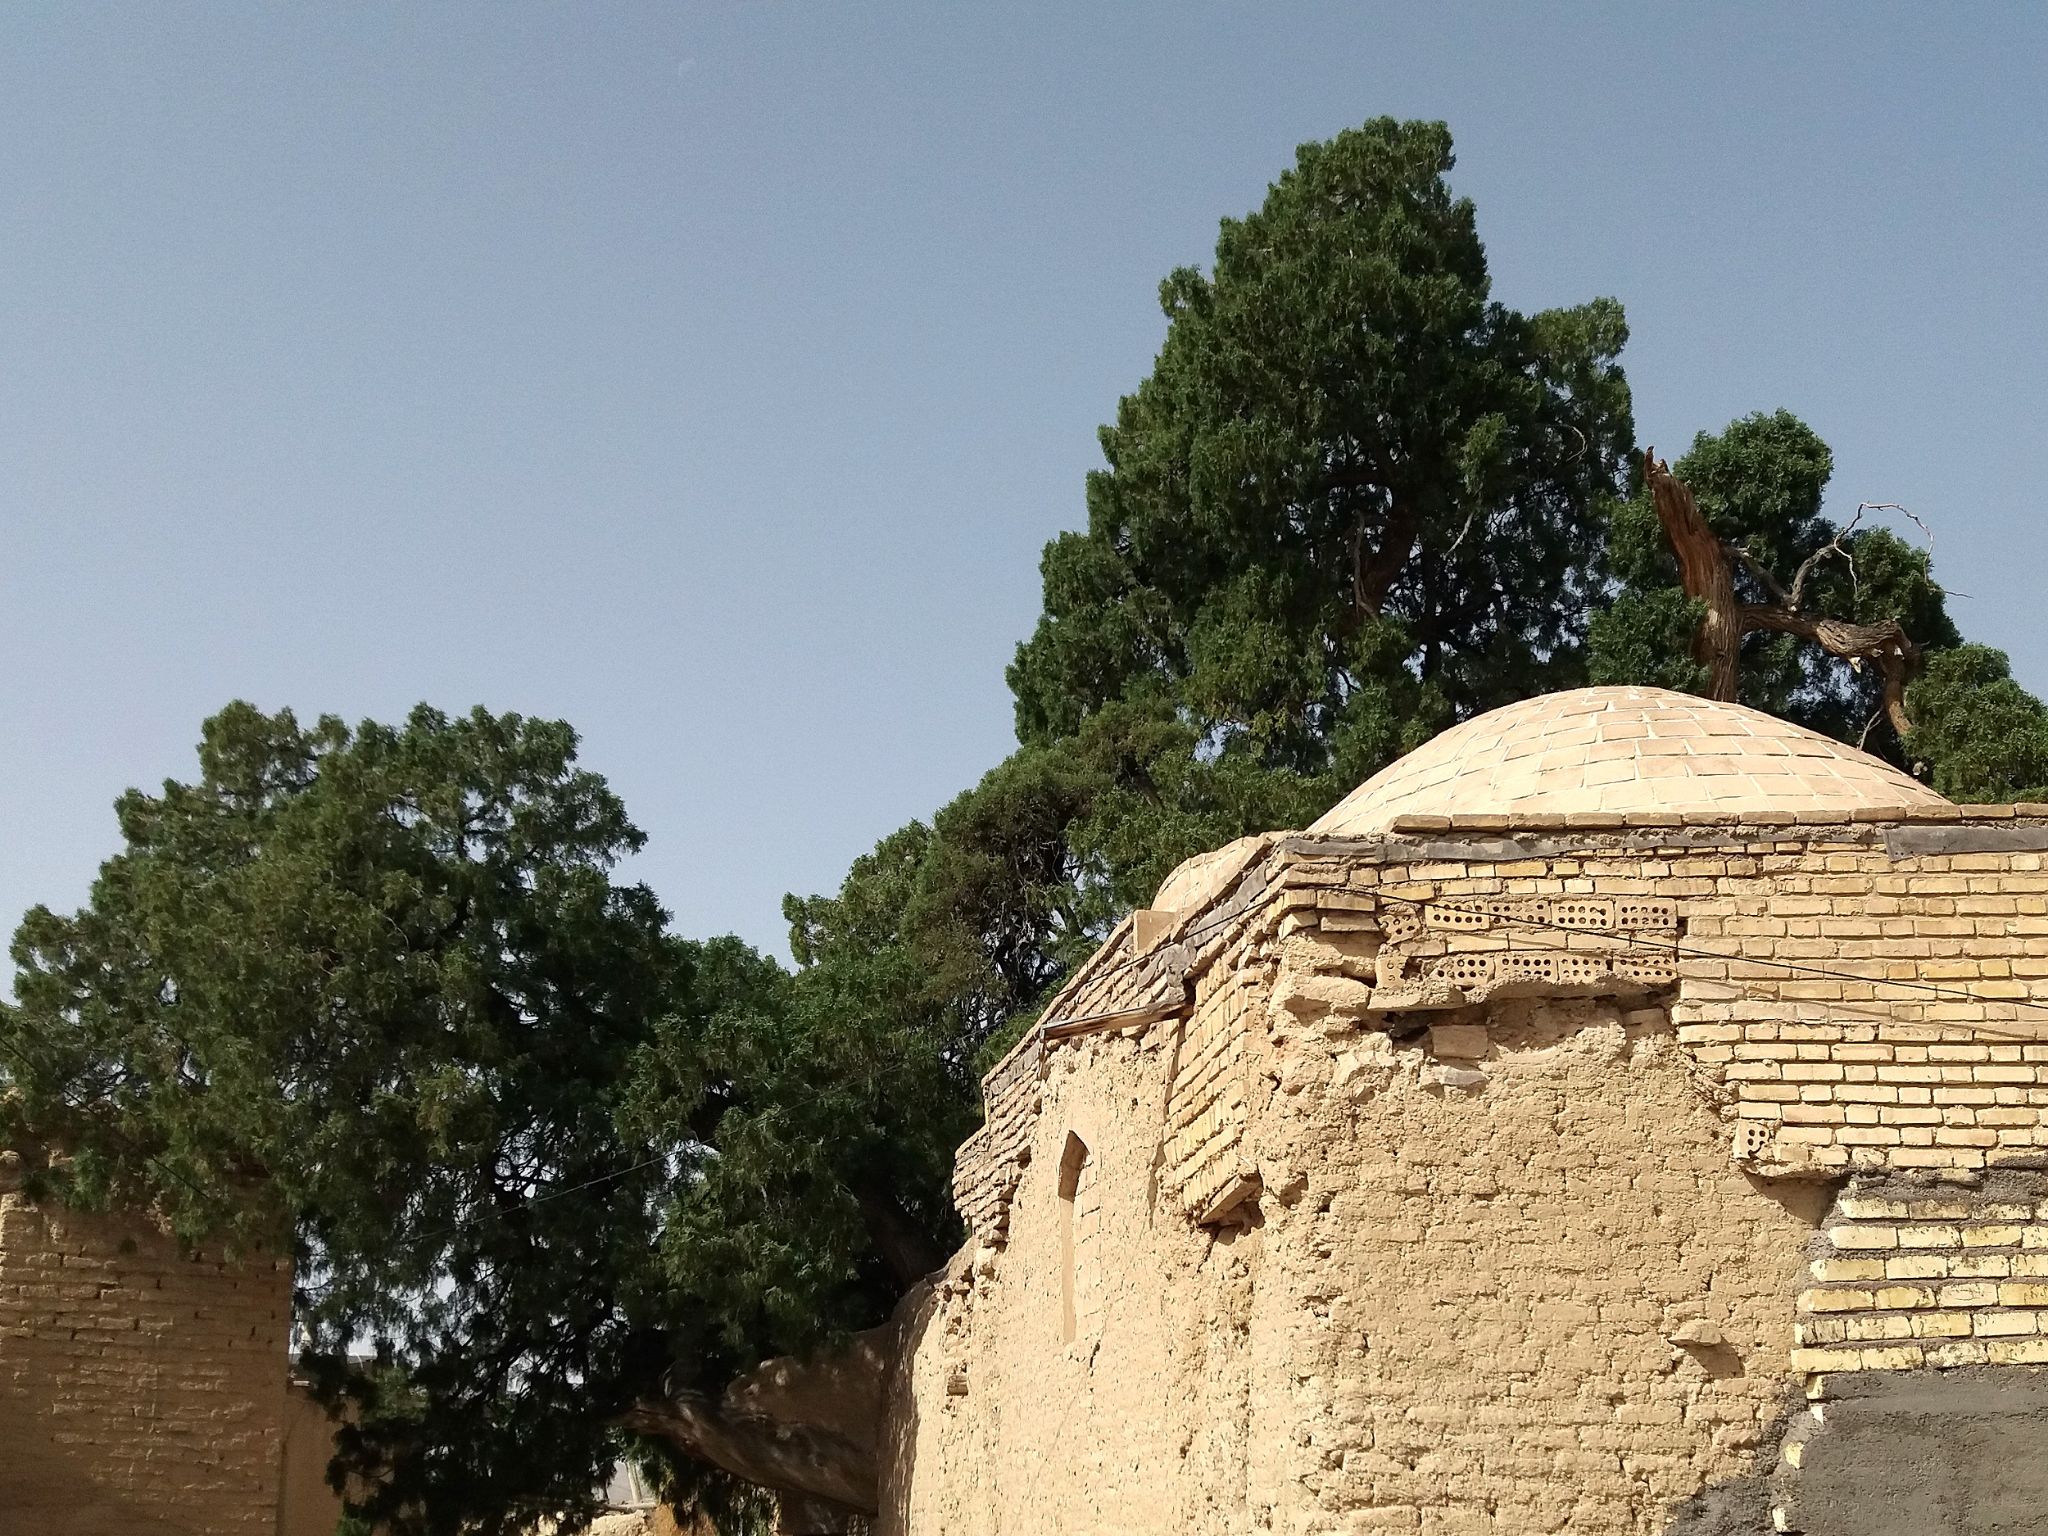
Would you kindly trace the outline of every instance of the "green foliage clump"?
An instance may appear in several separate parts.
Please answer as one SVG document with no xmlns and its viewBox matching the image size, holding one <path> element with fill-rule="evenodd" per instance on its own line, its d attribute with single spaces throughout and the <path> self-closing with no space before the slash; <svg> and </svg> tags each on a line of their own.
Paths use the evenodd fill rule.
<svg viewBox="0 0 2048 1536">
<path fill-rule="evenodd" d="M 1065 741 L 1111 702 L 1150 702 L 1187 723 L 1207 748 L 1313 776 L 1340 767 L 1351 782 L 1455 717 L 1580 680 L 1579 633 L 1600 578 L 1601 542 L 1586 535 L 1616 491 L 1632 439 L 1627 388 L 1616 362 L 1627 328 L 1611 299 L 1528 317 L 1495 301 L 1471 202 L 1450 193 L 1451 139 L 1442 124 L 1377 121 L 1303 148 L 1258 211 L 1223 225 L 1211 274 L 1179 269 L 1160 288 L 1169 329 L 1153 370 L 1100 433 L 1106 466 L 1088 477 L 1088 528 L 1059 537 L 1045 550 L 1045 613 L 1009 671 L 1023 743 Z"/>
<path fill-rule="evenodd" d="M 944 1234 L 944 1169 L 970 1111 L 939 1054 L 889 1016 L 839 1006 L 734 940 L 679 941 L 651 893 L 611 875 L 642 838 L 601 778 L 575 765 L 575 735 L 560 723 L 418 709 L 401 728 L 296 720 L 236 704 L 205 725 L 198 779 L 120 801 L 123 843 L 77 915 L 31 911 L 14 942 L 19 1004 L 0 1012 L 7 1141 L 59 1150 L 38 1178 L 66 1201 L 155 1207 L 185 1238 L 295 1255 L 306 1366 L 329 1403 L 350 1413 L 341 1449 L 373 1490 L 361 1514 L 419 1532 L 515 1530 L 540 1510 L 578 1516 L 620 1446 L 609 1420 L 639 1397 L 721 1381 L 766 1353 L 804 1350 L 887 1309 L 903 1285 L 871 1233 L 877 1220 Z"/>
<path fill-rule="evenodd" d="M 1907 747 L 1935 790 L 1959 802 L 2007 803 L 2048 801 L 2048 706 L 2013 680 L 2005 653 L 1982 645 L 1965 644 L 1930 655 L 1924 674 L 1907 692 L 1914 725 Z"/>
</svg>

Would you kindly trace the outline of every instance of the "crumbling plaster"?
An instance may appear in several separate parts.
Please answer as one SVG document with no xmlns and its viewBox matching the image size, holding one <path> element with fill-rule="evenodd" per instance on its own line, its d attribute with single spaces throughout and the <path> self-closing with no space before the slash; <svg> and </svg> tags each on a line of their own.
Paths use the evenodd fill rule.
<svg viewBox="0 0 2048 1536">
<path fill-rule="evenodd" d="M 1998 1168 L 2028 1168 L 2048 1150 L 2048 1028 L 2031 1008 L 2048 970 L 2048 816 L 1925 806 L 1841 816 L 1412 817 L 1375 836 L 1255 839 L 1176 879 L 1183 907 L 1127 923 L 990 1081 L 991 1124 L 963 1149 L 957 1186 L 976 1233 L 918 1317 L 894 1397 L 882 1529 L 907 1536 L 945 1531 L 1644 1532 L 1715 1529 L 1722 1494 L 1753 1519 L 1829 1534 L 1868 1514 L 1798 1493 L 1797 1468 L 1833 1397 L 1870 1396 L 1872 1376 L 1987 1363 L 2027 1375 L 2048 1352 L 2048 1294 L 2027 1278 L 2048 1206 L 1977 1193 Z M 1061 1347 L 1055 1167 L 1069 1133 L 1100 1149 L 1107 1280 L 1100 1339 Z M 1975 1289 L 1888 1286 L 1864 1245 L 1888 1241 L 1954 1250 L 1904 1256 L 1922 1276 L 1958 1264 Z M 1906 1221 L 1865 1190 L 1986 1203 L 1980 1220 Z"/>
</svg>

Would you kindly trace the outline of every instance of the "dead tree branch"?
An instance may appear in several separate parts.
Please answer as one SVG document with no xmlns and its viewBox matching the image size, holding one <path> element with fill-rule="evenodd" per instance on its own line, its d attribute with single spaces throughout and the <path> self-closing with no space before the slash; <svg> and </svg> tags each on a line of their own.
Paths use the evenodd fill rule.
<svg viewBox="0 0 2048 1536">
<path fill-rule="evenodd" d="M 1865 662 L 1875 666 L 1882 680 L 1884 711 L 1901 737 L 1912 729 L 1904 701 L 1905 685 L 1919 665 L 1920 651 L 1895 618 L 1867 624 L 1808 614 L 1804 609 L 1807 581 L 1823 559 L 1838 557 L 1848 563 L 1855 581 L 1854 560 L 1844 542 L 1866 510 L 1906 510 L 1886 504 L 1864 504 L 1847 528 L 1801 563 L 1789 590 L 1751 554 L 1717 538 L 1698 509 L 1693 493 L 1650 449 L 1645 453 L 1645 476 L 1659 522 L 1679 562 L 1682 590 L 1706 609 L 1694 639 L 1694 657 L 1707 669 L 1709 697 L 1732 702 L 1738 698 L 1742 639 L 1754 632 L 1784 633 L 1809 641 L 1860 671 Z M 1738 565 L 1752 573 L 1771 599 L 1766 603 L 1744 603 L 1738 597 L 1733 576 Z"/>
</svg>

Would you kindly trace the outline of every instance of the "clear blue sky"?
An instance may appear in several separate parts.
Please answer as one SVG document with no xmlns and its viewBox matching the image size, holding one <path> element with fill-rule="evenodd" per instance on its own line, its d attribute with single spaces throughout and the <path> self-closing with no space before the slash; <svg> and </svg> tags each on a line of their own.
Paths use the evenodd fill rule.
<svg viewBox="0 0 2048 1536">
<path fill-rule="evenodd" d="M 732 930 L 779 950 L 781 893 L 833 887 L 853 855 L 975 780 L 1011 743 L 1003 664 L 1035 618 L 1040 545 L 1079 520 L 1096 427 L 1145 372 L 1160 338 L 1158 278 L 1211 252 L 1217 218 L 1252 208 L 1298 144 L 1382 113 L 1449 120 L 1502 299 L 1525 310 L 1610 293 L 1627 304 L 1640 437 L 1669 449 L 1750 409 L 1790 406 L 1834 444 L 1837 504 L 1902 500 L 1928 518 L 1967 633 L 2011 650 L 2023 681 L 2048 687 L 2040 460 L 2048 380 L 2048 7 L 1833 6 L 504 4 L 7 6 L 0 27 L 0 928 L 34 900 L 75 905 L 115 838 L 109 803 L 123 787 L 191 773 L 198 722 L 227 700 L 391 718 L 421 699 L 569 718 L 652 838 L 636 867 L 692 933 Z"/>
</svg>

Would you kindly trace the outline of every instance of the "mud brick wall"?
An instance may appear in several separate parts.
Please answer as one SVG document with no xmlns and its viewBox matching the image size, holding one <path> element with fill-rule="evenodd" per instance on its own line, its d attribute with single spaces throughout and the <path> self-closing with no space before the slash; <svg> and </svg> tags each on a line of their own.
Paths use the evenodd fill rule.
<svg viewBox="0 0 2048 1536">
<path fill-rule="evenodd" d="M 1186 1536 L 1237 1536 L 1258 1529 L 1256 1460 L 1285 1433 L 1278 1403 L 1253 1400 L 1253 1244 L 1216 1241 L 1156 1184 L 1171 1063 L 1170 1028 L 1087 1036 L 1045 1053 L 1034 1113 L 1023 1122 L 1029 1142 L 1001 1246 L 972 1241 L 956 1255 L 916 1317 L 887 1413 L 880 1536 L 1072 1536 L 1149 1531 Z M 1069 1211 L 1058 1190 L 1070 1137 L 1087 1146 L 1088 1182 Z M 1063 1327 L 1066 1296 L 1077 1302 L 1072 1338 Z M 1087 1223 L 1063 1241 L 1066 1220 Z"/>
<path fill-rule="evenodd" d="M 36 1207 L 16 1192 L 0 1192 L 0 1530 L 34 1536 L 270 1536 L 277 1526 L 291 1285 L 285 1265 L 181 1256 L 175 1244 L 144 1223 Z"/>
</svg>

